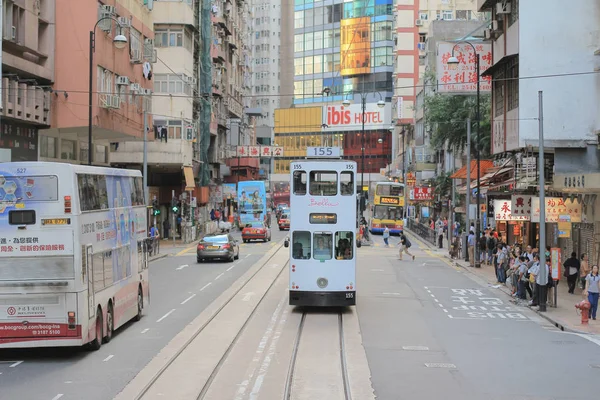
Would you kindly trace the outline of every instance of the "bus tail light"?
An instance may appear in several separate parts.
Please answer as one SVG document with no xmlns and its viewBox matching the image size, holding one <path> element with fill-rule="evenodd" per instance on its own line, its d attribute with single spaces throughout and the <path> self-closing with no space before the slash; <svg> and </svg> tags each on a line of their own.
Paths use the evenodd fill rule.
<svg viewBox="0 0 600 400">
<path fill-rule="evenodd" d="M 76 316 L 75 312 L 71 311 L 69 312 L 68 313 L 68 329 L 71 330 L 75 330 L 76 328 Z"/>
<path fill-rule="evenodd" d="M 64 212 L 67 213 L 71 213 L 71 196 L 64 196 Z"/>
</svg>

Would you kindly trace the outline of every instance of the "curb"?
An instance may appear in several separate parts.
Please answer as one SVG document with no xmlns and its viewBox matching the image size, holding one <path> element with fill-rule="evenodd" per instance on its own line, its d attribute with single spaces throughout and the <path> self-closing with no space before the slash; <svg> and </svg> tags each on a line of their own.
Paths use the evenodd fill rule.
<svg viewBox="0 0 600 400">
<path fill-rule="evenodd" d="M 165 258 L 169 256 L 169 254 L 165 253 L 161 254 L 159 254 L 155 256 L 152 256 L 148 261 L 149 263 L 160 259 Z"/>
<path fill-rule="evenodd" d="M 553 318 L 547 314 L 534 309 L 531 306 L 527 305 L 525 306 L 554 325 L 562 331 L 577 333 L 582 334 L 586 334 L 593 335 L 593 333 L 583 331 L 564 325 Z M 474 271 L 467 267 L 466 267 L 459 262 L 454 259 L 450 258 L 450 256 L 446 254 L 443 254 L 444 259 L 445 258 L 453 264 L 461 268 L 471 274 L 486 281 L 488 280 L 486 278 L 481 276 Z M 421 244 L 422 244 L 429 248 L 433 248 L 437 250 L 438 248 L 434 246 L 429 244 L 423 240 L 411 231 L 407 229 L 406 231 L 415 239 Z M 499 289 L 504 293 L 512 298 L 511 294 L 505 286 L 501 286 Z"/>
</svg>

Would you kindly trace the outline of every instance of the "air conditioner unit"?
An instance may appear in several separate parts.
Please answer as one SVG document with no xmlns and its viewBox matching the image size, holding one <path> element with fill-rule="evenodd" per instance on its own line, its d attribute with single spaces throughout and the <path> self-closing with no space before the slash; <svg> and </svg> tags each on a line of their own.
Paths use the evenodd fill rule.
<svg viewBox="0 0 600 400">
<path fill-rule="evenodd" d="M 424 45 L 427 45 L 423 42 L 419 43 L 418 42 L 417 48 L 418 46 L 418 50 L 423 51 L 424 51 L 426 46 Z"/>
<path fill-rule="evenodd" d="M 118 17 L 117 19 L 119 24 L 121 28 L 130 28 L 131 26 L 131 21 L 129 18 L 125 17 Z"/>
<path fill-rule="evenodd" d="M 131 83 L 130 86 L 130 91 L 139 92 L 141 88 L 139 83 Z"/>
<path fill-rule="evenodd" d="M 129 85 L 130 82 L 128 77 L 126 76 L 118 76 L 116 79 L 116 85 Z"/>
<path fill-rule="evenodd" d="M 418 18 L 415 22 L 415 25 L 418 26 L 423 26 L 423 20 L 419 19 Z"/>
<path fill-rule="evenodd" d="M 142 88 L 141 90 L 141 94 L 148 96 L 148 95 L 152 95 L 152 91 L 153 90 L 149 89 Z"/>
<path fill-rule="evenodd" d="M 116 14 L 116 8 L 115 6 L 107 5 L 103 5 L 102 7 L 104 11 L 104 12 L 108 13 L 112 15 Z"/>
<path fill-rule="evenodd" d="M 131 52 L 130 58 L 130 62 L 133 64 L 140 64 L 142 61 L 142 54 L 141 50 L 137 49 L 132 49 Z"/>
<path fill-rule="evenodd" d="M 112 96 L 103 94 L 99 96 L 99 106 L 103 108 L 110 108 L 111 106 L 111 97 Z"/>
<path fill-rule="evenodd" d="M 485 29 L 484 32 L 484 39 L 487 40 L 491 40 L 492 38 L 492 31 L 489 29 Z"/>
<path fill-rule="evenodd" d="M 100 18 L 99 21 L 98 26 L 102 31 L 107 32 L 111 32 L 114 14 L 105 10 L 106 5 L 101 8 Z"/>
<path fill-rule="evenodd" d="M 499 21 L 497 20 L 492 20 L 491 23 L 491 30 L 494 31 L 499 31 L 500 27 Z"/>
<path fill-rule="evenodd" d="M 510 14 L 511 12 L 511 4 L 510 2 L 502 1 L 503 2 L 498 2 L 496 5 L 496 14 Z"/>
</svg>

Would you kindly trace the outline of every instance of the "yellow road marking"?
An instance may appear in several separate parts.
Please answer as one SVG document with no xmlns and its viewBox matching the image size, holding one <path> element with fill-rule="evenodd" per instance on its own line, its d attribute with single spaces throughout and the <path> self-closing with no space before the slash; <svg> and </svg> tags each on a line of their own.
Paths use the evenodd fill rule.
<svg viewBox="0 0 600 400">
<path fill-rule="evenodd" d="M 196 248 L 196 245 L 191 246 L 177 253 L 175 256 L 180 256 L 185 254 Z"/>
</svg>

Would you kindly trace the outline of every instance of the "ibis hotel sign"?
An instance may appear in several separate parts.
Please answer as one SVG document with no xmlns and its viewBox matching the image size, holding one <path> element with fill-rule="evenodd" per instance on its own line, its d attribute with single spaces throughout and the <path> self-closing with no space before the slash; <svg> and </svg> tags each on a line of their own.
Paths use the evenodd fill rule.
<svg viewBox="0 0 600 400">
<path fill-rule="evenodd" d="M 353 131 L 360 131 L 362 128 L 363 115 L 361 103 L 357 103 L 344 107 L 341 105 L 329 105 L 323 107 L 323 119 L 322 132 Z M 379 108 L 376 103 L 367 103 L 364 115 L 365 130 L 377 130 L 386 129 L 391 125 L 392 115 L 391 103 L 385 103 L 385 107 Z"/>
</svg>

